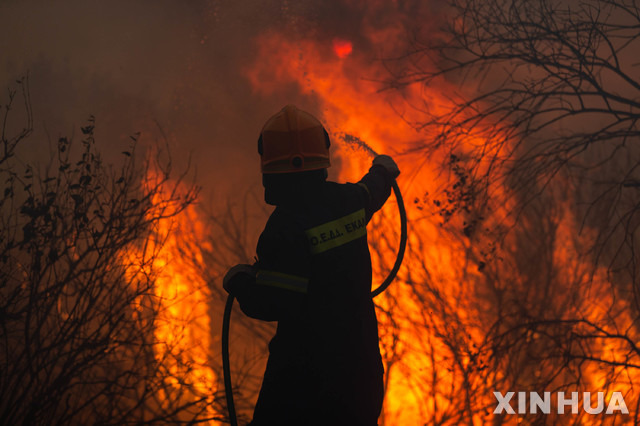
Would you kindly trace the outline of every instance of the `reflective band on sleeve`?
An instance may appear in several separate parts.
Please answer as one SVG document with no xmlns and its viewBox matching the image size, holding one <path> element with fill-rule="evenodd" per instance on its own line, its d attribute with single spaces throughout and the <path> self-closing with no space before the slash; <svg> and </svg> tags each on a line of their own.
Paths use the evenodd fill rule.
<svg viewBox="0 0 640 426">
<path fill-rule="evenodd" d="M 307 293 L 308 279 L 303 277 L 267 270 L 259 270 L 256 276 L 256 284 L 269 286 L 288 290 L 303 293 Z"/>
<path fill-rule="evenodd" d="M 310 245 L 310 250 L 312 254 L 317 254 L 325 251 L 345 244 L 359 238 L 366 236 L 366 227 L 365 212 L 363 208 L 362 209 L 343 217 L 307 230 L 305 231 Z"/>
</svg>

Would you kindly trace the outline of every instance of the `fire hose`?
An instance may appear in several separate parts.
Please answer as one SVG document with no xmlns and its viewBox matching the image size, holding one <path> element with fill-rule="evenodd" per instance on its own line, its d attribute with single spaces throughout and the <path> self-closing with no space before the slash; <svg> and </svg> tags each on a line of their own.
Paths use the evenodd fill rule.
<svg viewBox="0 0 640 426">
<path fill-rule="evenodd" d="M 237 420 L 233 396 L 230 367 L 229 350 L 229 336 L 230 320 L 234 299 L 230 293 L 226 301 L 223 317 L 222 332 L 222 353 L 224 384 L 230 423 L 233 426 L 237 426 Z M 400 242 L 398 251 L 394 265 L 385 279 L 376 289 L 371 292 L 371 298 L 376 297 L 387 289 L 396 276 L 402 263 L 406 247 L 407 237 L 407 220 L 405 208 L 400 190 L 395 179 L 393 179 L 392 188 L 397 201 L 401 225 Z M 341 136 L 345 142 L 356 145 L 374 156 L 378 154 L 362 140 L 351 135 L 346 134 Z"/>
</svg>

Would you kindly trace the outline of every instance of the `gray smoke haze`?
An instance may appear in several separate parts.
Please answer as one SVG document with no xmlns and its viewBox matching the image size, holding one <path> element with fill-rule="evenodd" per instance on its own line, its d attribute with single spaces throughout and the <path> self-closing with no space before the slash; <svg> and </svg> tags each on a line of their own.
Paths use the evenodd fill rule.
<svg viewBox="0 0 640 426">
<path fill-rule="evenodd" d="M 147 141 L 162 139 L 160 128 L 166 133 L 174 158 L 182 162 L 191 153 L 205 191 L 229 181 L 259 182 L 255 141 L 264 120 L 287 103 L 296 103 L 313 110 L 315 100 L 302 98 L 294 85 L 283 87 L 278 95 L 266 97 L 254 94 L 242 71 L 251 65 L 256 52 L 255 40 L 262 32 L 274 28 L 289 32 L 290 36 L 323 39 L 340 37 L 352 39 L 360 51 L 370 51 L 373 58 L 381 49 L 368 43 L 360 34 L 367 26 L 387 26 L 389 20 L 414 13 L 420 2 L 407 2 L 400 5 L 387 2 L 374 7 L 364 2 L 339 2 L 271 0 L 265 1 L 198 0 L 186 2 L 149 0 L 137 1 L 102 1 L 68 0 L 58 2 L 4 0 L 0 5 L 0 87 L 6 88 L 28 72 L 36 131 L 28 142 L 37 151 L 60 136 L 78 136 L 78 129 L 92 113 L 97 119 L 96 135 L 102 151 L 120 152 L 128 143 L 128 136 L 139 131 Z"/>
<path fill-rule="evenodd" d="M 81 138 L 80 128 L 91 114 L 95 117 L 98 148 L 108 163 L 119 164 L 122 151 L 129 148 L 131 135 L 141 132 L 141 148 L 157 143 L 169 146 L 175 170 L 185 170 L 188 159 L 197 174 L 196 183 L 202 187 L 201 203 L 212 211 L 223 209 L 228 200 L 239 206 L 249 192 L 253 201 L 248 210 L 256 213 L 248 241 L 256 240 L 265 218 L 256 142 L 260 130 L 266 119 L 290 102 L 322 117 L 321 103 L 311 95 L 304 95 L 296 83 L 285 84 L 267 95 L 254 91 L 247 77 L 247 70 L 261 65 L 257 63 L 260 36 L 275 30 L 292 40 L 304 39 L 322 43 L 330 55 L 332 39 L 338 38 L 351 40 L 359 61 L 375 64 L 381 58 L 403 53 L 402 48 L 387 40 L 372 41 L 367 35 L 371 30 L 390 27 L 406 29 L 407 36 L 425 26 L 425 19 L 438 1 L 267 0 L 263 1 L 205 0 L 180 1 L 158 0 L 117 1 L 69 0 L 52 2 L 44 0 L 0 0 L 0 87 L 3 91 L 15 84 L 15 80 L 28 74 L 35 131 L 23 145 L 18 157 L 25 163 L 46 163 L 59 136 L 71 137 L 77 144 Z M 339 173 L 340 159 L 336 157 L 329 177 L 335 177 Z M 22 125 L 18 114 L 14 112 L 14 127 Z"/>
<path fill-rule="evenodd" d="M 249 10 L 232 6 L 236 3 L 143 1 L 139 2 L 92 2 L 80 1 L 50 2 L 6 2 L 0 6 L 2 66 L 0 70 L 0 84 L 5 87 L 28 71 L 36 130 L 29 143 L 42 144 L 48 135 L 55 140 L 58 136 L 78 134 L 78 128 L 90 114 L 96 115 L 98 140 L 103 152 L 110 145 L 128 144 L 127 136 L 138 131 L 148 138 L 158 138 L 158 123 L 167 134 L 173 155 L 182 161 L 190 151 L 196 159 L 196 166 L 204 179 L 220 180 L 225 177 L 206 173 L 211 170 L 223 170 L 231 175 L 244 172 L 242 158 L 249 158 L 251 166 L 256 166 L 254 139 L 267 110 L 274 109 L 268 100 L 252 99 L 251 90 L 240 72 L 240 67 L 250 61 L 252 52 L 251 39 L 279 13 L 275 5 L 264 5 L 265 14 L 250 14 Z"/>
</svg>

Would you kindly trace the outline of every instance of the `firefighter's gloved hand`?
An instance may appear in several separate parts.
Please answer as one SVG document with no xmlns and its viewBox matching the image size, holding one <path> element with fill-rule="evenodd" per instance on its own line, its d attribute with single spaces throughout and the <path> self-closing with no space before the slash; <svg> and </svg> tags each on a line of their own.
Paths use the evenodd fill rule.
<svg viewBox="0 0 640 426">
<path fill-rule="evenodd" d="M 394 179 L 398 177 L 400 173 L 400 170 L 395 162 L 390 156 L 386 155 L 378 155 L 373 159 L 372 165 L 380 165 L 384 167 L 391 175 Z"/>
<path fill-rule="evenodd" d="M 233 267 L 228 271 L 223 280 L 223 288 L 230 294 L 236 295 L 239 286 L 241 285 L 249 279 L 255 279 L 256 272 L 255 268 L 251 265 L 245 264 L 238 264 Z"/>
</svg>

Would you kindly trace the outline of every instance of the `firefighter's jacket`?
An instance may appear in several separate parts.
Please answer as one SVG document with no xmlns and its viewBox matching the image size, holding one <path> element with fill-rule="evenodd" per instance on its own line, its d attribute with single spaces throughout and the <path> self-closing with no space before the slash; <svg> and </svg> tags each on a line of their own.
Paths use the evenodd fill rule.
<svg viewBox="0 0 640 426">
<path fill-rule="evenodd" d="M 383 396 L 383 369 L 379 350 L 377 322 L 371 294 L 372 276 L 370 255 L 367 242 L 366 225 L 376 211 L 380 209 L 390 194 L 392 178 L 383 166 L 373 166 L 358 184 L 341 184 L 322 180 L 308 187 L 291 202 L 275 207 L 257 244 L 256 279 L 245 274 L 235 277 L 234 292 L 245 315 L 262 320 L 278 322 L 276 334 L 269 344 L 270 355 L 252 424 L 375 424 L 381 408 Z"/>
</svg>

